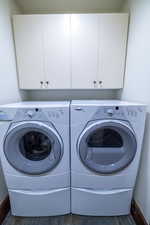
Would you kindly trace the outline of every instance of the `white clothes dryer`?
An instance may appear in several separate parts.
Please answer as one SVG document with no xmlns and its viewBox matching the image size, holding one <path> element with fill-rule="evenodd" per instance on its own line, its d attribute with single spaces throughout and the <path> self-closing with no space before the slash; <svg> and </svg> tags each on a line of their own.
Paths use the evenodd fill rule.
<svg viewBox="0 0 150 225">
<path fill-rule="evenodd" d="M 126 215 L 130 213 L 131 202 L 140 160 L 145 121 L 145 105 L 119 101 L 72 101 L 71 106 L 71 187 L 71 197 L 72 201 L 71 206 L 72 213 L 81 215 L 104 216 Z"/>
</svg>

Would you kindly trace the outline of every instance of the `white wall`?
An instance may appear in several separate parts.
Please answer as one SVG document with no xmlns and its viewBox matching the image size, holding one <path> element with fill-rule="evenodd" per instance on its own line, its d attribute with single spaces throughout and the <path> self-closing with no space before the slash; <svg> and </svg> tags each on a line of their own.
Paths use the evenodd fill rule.
<svg viewBox="0 0 150 225">
<path fill-rule="evenodd" d="M 110 12 L 120 10 L 121 5 L 123 1 L 124 0 L 16 0 L 17 2 L 22 8 L 25 14 L 26 13 L 37 13 L 64 12 L 101 12 L 105 11 L 106 12 Z"/>
<path fill-rule="evenodd" d="M 15 55 L 13 37 L 12 33 L 11 16 L 12 13 L 17 13 L 19 9 L 17 7 L 13 1 L 14 0 L 1 0 L 0 3 L 0 55 L 0 104 L 19 101 L 26 96 L 23 92 L 19 92 L 18 87 L 17 75 L 16 70 L 16 66 Z"/>
<path fill-rule="evenodd" d="M 25 98 L 25 94 L 19 92 L 18 87 L 16 68 L 15 54 L 14 49 L 11 21 L 11 16 L 12 12 L 17 13 L 19 9 L 18 8 L 17 6 L 13 1 L 9 0 L 0 0 L 0 104 L 4 104 L 14 102 L 20 101 L 20 100 Z M 3 200 L 7 192 L 4 181 L 1 169 L 0 167 L 0 201 Z"/>
<path fill-rule="evenodd" d="M 117 94 L 117 91 L 111 90 L 97 90 L 99 91 L 91 90 L 56 90 L 48 91 L 41 90 L 43 91 L 28 91 L 28 99 L 34 101 L 46 101 L 51 100 L 53 101 L 62 100 L 85 99 L 115 99 Z"/>
<path fill-rule="evenodd" d="M 145 134 L 143 150 L 141 165 L 139 172 L 135 193 L 135 199 L 143 212 L 145 217 L 148 222 L 150 222 L 150 0 L 126 0 L 124 7 L 124 11 L 130 11 L 131 15 L 130 22 L 129 36 L 127 56 L 127 60 L 125 80 L 125 86 L 123 91 L 121 94 L 121 98 L 124 100 L 136 101 L 146 103 L 148 106 L 148 112 L 147 117 Z"/>
</svg>

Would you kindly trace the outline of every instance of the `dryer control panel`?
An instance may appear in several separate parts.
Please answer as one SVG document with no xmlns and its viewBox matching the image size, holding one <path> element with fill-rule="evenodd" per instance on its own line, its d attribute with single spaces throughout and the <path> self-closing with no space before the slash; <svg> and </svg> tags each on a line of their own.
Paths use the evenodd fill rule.
<svg viewBox="0 0 150 225">
<path fill-rule="evenodd" d="M 126 107 L 122 106 L 104 106 L 102 107 L 98 107 L 96 111 L 96 113 L 94 113 L 93 118 L 94 119 L 101 119 L 106 118 L 119 119 L 124 120 L 133 119 L 137 119 L 137 118 L 143 111 L 140 106 L 139 109 L 136 105 L 136 107 L 134 106 L 130 106 Z"/>
</svg>

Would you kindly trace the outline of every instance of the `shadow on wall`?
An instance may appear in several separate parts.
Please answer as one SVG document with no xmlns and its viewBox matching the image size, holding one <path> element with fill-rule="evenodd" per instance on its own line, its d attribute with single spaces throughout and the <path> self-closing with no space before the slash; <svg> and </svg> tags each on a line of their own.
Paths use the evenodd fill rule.
<svg viewBox="0 0 150 225">
<path fill-rule="evenodd" d="M 33 91 L 28 91 L 28 99 L 26 100 L 33 101 L 52 101 L 63 100 L 72 100 L 76 99 L 78 100 L 83 99 L 87 100 L 85 99 L 116 99 L 117 97 L 117 90 L 46 90 L 48 91 L 42 90 L 37 91 L 35 90 Z"/>
<path fill-rule="evenodd" d="M 150 156 L 150 150 L 149 152 L 150 146 L 150 113 L 147 113 L 145 131 L 143 143 L 143 150 L 141 159 L 141 163 L 139 171 L 139 175 L 140 179 L 137 179 L 136 189 L 135 194 L 135 198 L 138 204 L 139 203 L 140 203 L 140 207 L 142 211 L 144 211 L 147 218 L 146 219 L 148 218 L 149 213 L 148 209 L 150 209 L 150 199 L 148 199 L 148 195 L 150 187 L 150 172 L 149 174 L 150 168 L 150 162 L 149 164 Z"/>
</svg>

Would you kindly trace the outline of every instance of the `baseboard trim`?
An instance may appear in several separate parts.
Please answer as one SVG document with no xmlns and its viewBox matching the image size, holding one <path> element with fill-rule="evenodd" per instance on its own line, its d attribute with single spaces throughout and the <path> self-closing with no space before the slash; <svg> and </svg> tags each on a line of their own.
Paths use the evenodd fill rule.
<svg viewBox="0 0 150 225">
<path fill-rule="evenodd" d="M 2 223 L 6 217 L 10 209 L 10 205 L 9 196 L 8 196 L 1 202 L 0 207 L 0 224 L 2 224 Z"/>
<path fill-rule="evenodd" d="M 132 216 L 134 219 L 137 225 L 148 225 L 148 224 L 145 219 L 144 216 L 135 200 L 133 200 L 132 203 L 131 208 L 131 212 Z"/>
</svg>

